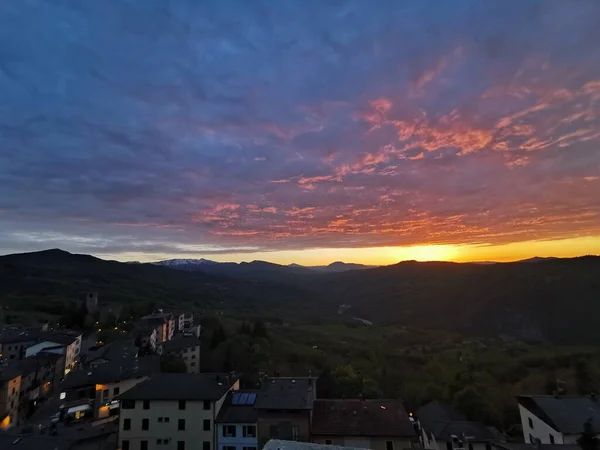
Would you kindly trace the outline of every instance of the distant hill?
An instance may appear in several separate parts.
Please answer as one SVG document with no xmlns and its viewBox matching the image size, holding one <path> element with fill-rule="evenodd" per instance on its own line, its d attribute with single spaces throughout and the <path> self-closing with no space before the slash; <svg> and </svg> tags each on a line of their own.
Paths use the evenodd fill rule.
<svg viewBox="0 0 600 450">
<path fill-rule="evenodd" d="M 277 317 L 287 322 L 337 320 L 354 317 L 380 324 L 410 325 L 421 328 L 436 329 L 476 335 L 503 335 L 568 344 L 600 344 L 600 328 L 596 325 L 600 312 L 600 257 L 592 256 L 568 259 L 538 259 L 534 261 L 489 264 L 432 262 L 407 262 L 365 270 L 349 270 L 329 272 L 303 267 L 278 265 L 266 262 L 200 264 L 203 270 L 175 270 L 155 264 L 129 264 L 103 260 L 87 255 L 78 255 L 56 250 L 0 257 L 0 298 L 4 305 L 23 310 L 34 309 L 52 302 L 78 299 L 88 291 L 98 291 L 102 302 L 128 303 L 154 301 L 157 305 Z"/>
<path fill-rule="evenodd" d="M 372 266 L 360 264 L 352 263 L 348 263 L 337 261 L 325 266 L 309 266 L 309 268 L 317 271 L 324 272 L 332 273 L 339 272 L 343 272 L 351 270 L 360 270 L 374 268 L 379 266 Z"/>
<path fill-rule="evenodd" d="M 225 275 L 245 278 L 269 280 L 269 279 L 280 280 L 280 276 L 286 276 L 304 274 L 309 274 L 313 272 L 310 268 L 297 265 L 290 265 L 286 266 L 264 261 L 257 261 L 236 263 L 232 262 L 219 262 L 203 259 L 173 259 L 169 260 L 161 261 L 153 263 L 153 264 L 179 270 L 192 271 L 201 271 L 205 273 L 212 274 Z"/>
</svg>

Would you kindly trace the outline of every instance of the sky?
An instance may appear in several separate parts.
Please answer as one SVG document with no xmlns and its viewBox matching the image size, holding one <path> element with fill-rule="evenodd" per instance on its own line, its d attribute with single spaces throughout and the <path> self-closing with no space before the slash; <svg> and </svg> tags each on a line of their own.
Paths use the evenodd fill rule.
<svg viewBox="0 0 600 450">
<path fill-rule="evenodd" d="M 192 0 L 17 0 L 0 2 L 0 254 L 56 248 L 121 260 L 148 260 L 201 257 L 223 261 L 262 259 L 280 263 L 323 264 L 338 260 L 384 264 L 406 259 L 471 261 L 520 259 L 535 256 L 569 256 L 600 253 L 600 4 L 595 0 L 456 0 L 452 1 Z"/>
</svg>

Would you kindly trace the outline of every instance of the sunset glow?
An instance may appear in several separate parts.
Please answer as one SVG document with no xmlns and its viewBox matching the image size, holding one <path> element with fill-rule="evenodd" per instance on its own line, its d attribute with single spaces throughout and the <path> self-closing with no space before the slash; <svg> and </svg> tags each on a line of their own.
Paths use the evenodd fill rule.
<svg viewBox="0 0 600 450">
<path fill-rule="evenodd" d="M 328 2 L 270 2 L 267 9 L 246 1 L 204 2 L 185 0 L 158 7 L 155 2 L 100 1 L 74 6 L 36 0 L 0 3 L 0 93 L 0 253 L 57 248 L 121 260 L 149 261 L 176 257 L 236 261 L 261 259 L 286 264 L 326 264 L 339 260 L 369 264 L 391 264 L 402 260 L 507 261 L 540 256 L 571 256 L 600 253 L 600 61 L 598 25 L 600 2 L 517 2 L 390 2 L 375 9 L 368 1 Z"/>
</svg>

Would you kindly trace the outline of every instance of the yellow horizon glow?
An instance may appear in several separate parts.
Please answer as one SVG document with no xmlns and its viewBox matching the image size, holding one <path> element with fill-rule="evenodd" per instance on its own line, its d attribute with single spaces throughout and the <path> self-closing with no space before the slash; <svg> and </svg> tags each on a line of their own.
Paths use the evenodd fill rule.
<svg viewBox="0 0 600 450">
<path fill-rule="evenodd" d="M 370 265 L 388 265 L 407 260 L 428 261 L 477 262 L 489 261 L 500 262 L 515 261 L 535 257 L 571 257 L 587 255 L 600 255 L 600 236 L 586 236 L 566 239 L 527 241 L 495 245 L 473 244 L 424 245 L 351 248 L 318 248 L 299 250 L 286 250 L 267 252 L 218 254 L 214 255 L 199 254 L 148 254 L 124 253 L 99 256 L 122 261 L 133 261 L 148 262 L 176 258 L 203 258 L 221 262 L 236 262 L 262 260 L 284 265 L 293 263 L 310 266 L 317 265 L 326 265 L 336 261 L 340 261 Z"/>
</svg>

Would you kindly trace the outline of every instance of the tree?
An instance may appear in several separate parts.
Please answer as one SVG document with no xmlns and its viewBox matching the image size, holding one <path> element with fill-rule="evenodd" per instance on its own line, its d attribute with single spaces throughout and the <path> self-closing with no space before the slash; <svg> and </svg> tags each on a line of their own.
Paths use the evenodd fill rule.
<svg viewBox="0 0 600 450">
<path fill-rule="evenodd" d="M 579 439 L 577 441 L 578 445 L 584 450 L 598 450 L 599 439 L 596 437 L 596 433 L 591 422 L 588 421 L 584 423 L 583 432 Z"/>
<path fill-rule="evenodd" d="M 453 400 L 454 404 L 462 413 L 466 415 L 469 420 L 481 421 L 483 419 L 488 420 L 490 415 L 489 406 L 477 389 L 472 386 L 468 386 L 455 394 Z"/>
<path fill-rule="evenodd" d="M 162 356 L 160 366 L 161 364 L 161 372 L 166 373 L 187 373 L 187 367 L 184 361 L 180 358 L 173 354 L 168 354 Z"/>
<path fill-rule="evenodd" d="M 227 339 L 227 335 L 223 326 L 219 323 L 215 328 L 213 331 L 211 338 L 210 344 L 210 348 L 212 349 L 216 348 L 219 344 L 223 342 Z"/>
<path fill-rule="evenodd" d="M 263 321 L 259 319 L 255 320 L 253 325 L 252 334 L 255 337 L 261 337 L 266 338 L 268 337 L 268 333 L 265 325 Z"/>
</svg>

